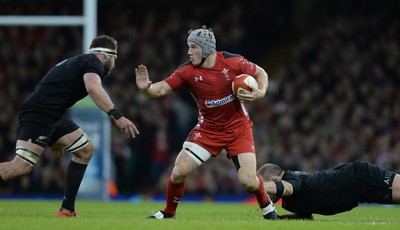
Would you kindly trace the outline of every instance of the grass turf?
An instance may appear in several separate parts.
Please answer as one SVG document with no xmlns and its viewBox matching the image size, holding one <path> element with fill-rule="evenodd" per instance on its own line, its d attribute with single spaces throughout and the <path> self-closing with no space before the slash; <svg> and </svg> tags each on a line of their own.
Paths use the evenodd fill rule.
<svg viewBox="0 0 400 230">
<path fill-rule="evenodd" d="M 56 218 L 55 213 L 61 202 L 44 200 L 0 200 L 0 228 L 9 230 L 16 229 L 32 230 L 37 229 L 43 230 L 68 229 L 78 230 L 83 229 L 87 230 L 96 229 L 120 230 L 129 229 L 157 229 L 168 230 L 216 229 L 220 230 L 229 229 L 271 229 L 275 230 L 282 229 L 310 230 L 315 229 L 327 230 L 332 229 L 364 229 L 400 229 L 400 206 L 385 206 L 379 205 L 361 206 L 351 211 L 332 216 L 315 215 L 315 221 L 289 220 L 265 221 L 256 205 L 252 204 L 200 202 L 193 203 L 189 202 L 182 202 L 179 207 L 176 220 L 150 220 L 144 218 L 163 208 L 164 203 L 156 202 L 140 202 L 136 203 L 126 202 L 113 202 L 77 201 L 76 207 L 79 213 L 80 218 Z M 277 209 L 280 214 L 287 213 L 279 205 Z"/>
</svg>

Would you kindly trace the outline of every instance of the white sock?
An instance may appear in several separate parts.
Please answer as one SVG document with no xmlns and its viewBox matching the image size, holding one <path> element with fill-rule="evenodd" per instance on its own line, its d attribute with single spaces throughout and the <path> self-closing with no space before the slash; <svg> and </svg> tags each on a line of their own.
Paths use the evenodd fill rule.
<svg viewBox="0 0 400 230">
<path fill-rule="evenodd" d="M 264 215 L 265 215 L 273 211 L 276 211 L 274 206 L 271 202 L 269 205 L 263 208 L 261 208 L 263 216 Z"/>
</svg>

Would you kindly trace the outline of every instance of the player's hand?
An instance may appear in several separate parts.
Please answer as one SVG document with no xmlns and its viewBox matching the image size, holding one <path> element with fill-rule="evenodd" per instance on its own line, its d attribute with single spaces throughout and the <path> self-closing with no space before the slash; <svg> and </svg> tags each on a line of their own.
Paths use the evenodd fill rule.
<svg viewBox="0 0 400 230">
<path fill-rule="evenodd" d="M 114 120 L 116 124 L 121 130 L 125 136 L 129 138 L 130 137 L 135 138 L 138 133 L 139 135 L 139 132 L 136 126 L 128 119 L 124 117 L 119 118 L 121 119 L 115 120 L 114 118 Z"/>
<path fill-rule="evenodd" d="M 148 72 L 147 67 L 143 65 L 139 65 L 135 70 L 136 80 L 136 84 L 138 88 L 141 92 L 146 91 L 150 86 L 152 82 L 149 80 L 149 76 Z"/>
<path fill-rule="evenodd" d="M 251 85 L 252 91 L 250 94 L 246 94 L 240 93 L 236 96 L 241 100 L 252 101 L 258 100 L 264 97 L 264 94 L 257 88 L 253 88 Z"/>
</svg>

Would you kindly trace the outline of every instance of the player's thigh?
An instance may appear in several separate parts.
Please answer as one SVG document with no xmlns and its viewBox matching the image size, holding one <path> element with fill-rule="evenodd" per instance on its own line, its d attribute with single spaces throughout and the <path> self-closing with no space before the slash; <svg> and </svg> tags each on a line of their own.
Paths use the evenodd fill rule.
<svg viewBox="0 0 400 230">
<path fill-rule="evenodd" d="M 175 183 L 174 179 L 178 180 L 178 178 L 184 178 L 191 174 L 194 170 L 196 170 L 199 166 L 193 158 L 189 156 L 187 152 L 186 151 L 182 149 L 178 155 L 175 161 L 175 163 L 172 174 L 172 179 Z"/>
<path fill-rule="evenodd" d="M 54 149 L 59 149 L 64 148 L 68 146 L 78 139 L 83 132 L 81 128 L 78 128 L 80 127 L 67 117 L 63 116 L 59 122 L 56 128 L 53 133 L 51 138 L 48 144 L 50 146 Z"/>
<path fill-rule="evenodd" d="M 79 128 L 71 132 L 65 134 L 56 140 L 54 144 L 51 145 L 51 147 L 56 149 L 60 149 L 64 148 L 68 146 L 78 139 L 83 132 L 83 130 Z"/>
<path fill-rule="evenodd" d="M 229 156 L 235 156 L 239 154 L 246 153 L 251 153 L 255 154 L 254 141 L 252 129 L 252 123 L 250 122 L 246 122 L 242 127 L 238 127 L 234 129 L 235 136 L 230 139 L 227 146 L 225 148 Z"/>
<path fill-rule="evenodd" d="M 17 168 L 20 167 L 21 160 L 30 166 L 34 166 L 37 162 L 42 154 L 57 124 L 56 122 L 50 122 L 46 123 L 39 115 L 34 114 L 30 114 L 21 117 L 19 121 L 20 130 L 18 138 L 16 144 L 16 157 L 14 163 L 20 165 L 15 167 Z"/>
<path fill-rule="evenodd" d="M 16 145 L 17 150 L 19 148 L 26 149 L 32 152 L 40 157 L 42 154 L 44 150 L 44 147 L 41 146 L 31 142 L 32 141 L 17 140 Z"/>
<path fill-rule="evenodd" d="M 238 162 L 240 166 L 239 171 L 241 171 L 241 173 L 244 173 L 252 176 L 256 176 L 256 156 L 254 153 L 246 152 L 248 153 L 243 153 L 238 155 Z"/>
<path fill-rule="evenodd" d="M 27 115 L 20 116 L 19 122 L 20 130 L 18 138 L 17 147 L 22 146 L 30 150 L 33 150 L 37 155 L 42 153 L 37 150 L 42 150 L 47 146 L 50 141 L 54 131 L 56 129 L 58 122 L 56 121 L 46 121 L 46 118 L 42 118 L 39 114 L 31 114 Z"/>
</svg>

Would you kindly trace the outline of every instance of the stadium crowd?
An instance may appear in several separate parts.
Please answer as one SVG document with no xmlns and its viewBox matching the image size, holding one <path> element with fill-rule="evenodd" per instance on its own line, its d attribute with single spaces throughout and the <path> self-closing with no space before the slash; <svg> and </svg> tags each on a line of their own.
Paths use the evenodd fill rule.
<svg viewBox="0 0 400 230">
<path fill-rule="evenodd" d="M 339 163 L 362 159 L 387 168 L 400 170 L 400 90 L 399 21 L 390 3 L 373 10 L 373 14 L 349 12 L 333 15 L 308 31 L 302 37 L 285 38 L 284 51 L 274 48 L 288 25 L 281 21 L 289 21 L 290 11 L 272 13 L 267 4 L 263 1 L 242 6 L 239 1 L 221 1 L 213 4 L 198 4 L 189 11 L 184 10 L 188 3 L 182 3 L 178 6 L 175 1 L 160 1 L 157 6 L 137 1 L 99 1 L 98 33 L 115 37 L 119 41 L 118 57 L 114 71 L 105 82 L 118 107 L 138 125 L 141 134 L 134 140 L 125 139 L 116 129 L 112 131 L 113 176 L 120 194 L 161 194 L 175 158 L 186 135 L 196 122 L 196 111 L 188 92 L 172 95 L 164 99 L 150 100 L 139 93 L 134 82 L 134 68 L 141 63 L 148 65 L 155 82 L 165 77 L 177 66 L 187 60 L 186 47 L 187 30 L 205 24 L 212 27 L 216 34 L 218 50 L 243 53 L 247 59 L 262 63 L 269 74 L 270 82 L 266 100 L 247 105 L 254 123 L 254 134 L 259 165 L 272 161 L 285 169 L 308 171 L 332 168 Z M 8 27 L 0 26 L 0 138 L 0 160 L 4 161 L 13 158 L 17 133 L 17 116 L 19 107 L 50 67 L 64 58 L 82 52 L 82 27 Z M 236 181 L 234 164 L 221 155 L 206 164 L 190 177 L 187 183 L 186 194 L 219 195 L 238 195 L 247 194 Z M 31 174 L 9 183 L 0 185 L 0 194 L 62 193 L 67 158 L 55 159 L 45 154 L 38 163 Z M 38 8 L 32 3 L 13 5 L 11 1 L 1 11 L 2 15 L 31 14 L 52 15 L 82 15 L 81 1 L 76 0 L 57 8 L 49 1 Z M 290 51 L 275 67 L 262 60 L 267 60 L 269 48 L 274 51 L 271 55 L 278 57 Z M 215 13 L 222 8 L 224 13 Z M 295 28 L 299 31 L 303 28 L 299 26 Z"/>
</svg>

